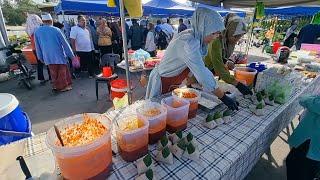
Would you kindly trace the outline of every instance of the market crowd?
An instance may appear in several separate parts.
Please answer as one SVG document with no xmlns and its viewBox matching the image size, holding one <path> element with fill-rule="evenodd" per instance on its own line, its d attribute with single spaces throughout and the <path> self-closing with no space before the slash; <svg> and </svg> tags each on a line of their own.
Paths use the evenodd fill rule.
<svg viewBox="0 0 320 180">
<path fill-rule="evenodd" d="M 26 25 L 27 25 L 26 31 L 30 38 L 33 51 L 37 58 L 37 66 L 38 80 L 40 80 L 40 84 L 44 84 L 49 80 L 46 80 L 42 70 L 47 67 L 48 78 L 52 81 L 52 89 L 55 91 L 64 92 L 72 89 L 72 78 L 79 78 L 82 71 L 87 71 L 90 79 L 100 73 L 99 66 L 99 60 L 103 55 L 112 53 L 119 54 L 121 60 L 123 54 L 121 25 L 119 21 L 109 21 L 101 17 L 95 21 L 93 18 L 88 19 L 80 14 L 77 18 L 77 24 L 73 21 L 61 23 L 53 19 L 50 14 L 42 14 L 41 18 L 35 14 L 28 14 Z M 130 28 L 127 22 L 125 25 L 128 42 L 132 50 L 145 49 L 152 57 L 156 56 L 156 49 L 166 49 L 166 48 L 173 37 L 175 32 L 174 28 L 170 23 L 170 19 L 164 18 L 162 20 L 158 20 L 156 25 L 146 20 L 141 20 L 139 24 L 137 19 L 132 19 Z M 179 19 L 179 32 L 191 27 L 188 20 Z"/>
</svg>

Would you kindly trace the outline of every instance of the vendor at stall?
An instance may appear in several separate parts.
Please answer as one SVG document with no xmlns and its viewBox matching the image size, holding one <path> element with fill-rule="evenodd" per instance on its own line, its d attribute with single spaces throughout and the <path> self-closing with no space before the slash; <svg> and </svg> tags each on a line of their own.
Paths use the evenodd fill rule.
<svg viewBox="0 0 320 180">
<path fill-rule="evenodd" d="M 220 37 L 214 40 L 209 44 L 208 53 L 204 60 L 206 66 L 210 70 L 216 75 L 217 75 L 223 80 L 227 83 L 232 84 L 237 87 L 240 92 L 245 95 L 252 94 L 252 91 L 248 87 L 241 83 L 236 80 L 234 76 L 230 75 L 229 70 L 233 70 L 235 62 L 229 59 L 232 54 L 233 54 L 234 50 L 236 44 L 246 32 L 246 26 L 243 19 L 238 16 L 231 13 L 226 16 L 225 23 L 225 30 Z"/>
<path fill-rule="evenodd" d="M 181 84 L 183 80 L 187 78 L 190 72 L 194 75 L 196 79 L 203 87 L 205 91 L 214 93 L 225 104 L 232 110 L 238 109 L 236 101 L 228 97 L 218 86 L 212 74 L 205 65 L 202 59 L 207 53 L 209 43 L 213 40 L 217 38 L 224 29 L 223 21 L 220 15 L 215 11 L 210 10 L 206 8 L 197 8 L 192 17 L 191 23 L 193 27 L 189 30 L 186 30 L 180 33 L 172 40 L 167 48 L 163 58 L 159 65 L 152 71 L 150 75 L 146 93 L 146 98 L 152 98 L 171 91 L 174 86 Z"/>
</svg>

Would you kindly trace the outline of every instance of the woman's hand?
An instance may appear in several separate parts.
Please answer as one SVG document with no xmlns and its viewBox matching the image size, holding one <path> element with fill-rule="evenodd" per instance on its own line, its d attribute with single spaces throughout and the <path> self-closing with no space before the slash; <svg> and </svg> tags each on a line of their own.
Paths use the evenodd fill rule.
<svg viewBox="0 0 320 180">
<path fill-rule="evenodd" d="M 253 95 L 253 93 L 249 87 L 239 82 L 238 83 L 236 86 L 237 89 L 244 95 Z"/>
<path fill-rule="evenodd" d="M 217 88 L 214 92 L 214 93 L 227 107 L 231 110 L 238 110 L 238 105 L 236 101 L 236 100 L 233 99 L 227 96 L 222 90 L 223 89 Z"/>
<path fill-rule="evenodd" d="M 235 67 L 235 65 L 233 61 L 229 60 L 228 60 L 225 65 L 227 66 L 228 70 L 233 70 Z"/>
</svg>

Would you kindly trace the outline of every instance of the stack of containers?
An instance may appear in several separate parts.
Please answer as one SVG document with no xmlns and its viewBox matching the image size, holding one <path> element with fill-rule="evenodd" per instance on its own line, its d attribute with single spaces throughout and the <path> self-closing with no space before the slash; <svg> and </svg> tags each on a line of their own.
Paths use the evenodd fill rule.
<svg viewBox="0 0 320 180">
<path fill-rule="evenodd" d="M 166 132 L 166 123 L 167 113 L 167 109 L 158 103 L 149 101 L 143 105 L 136 109 L 138 118 L 139 119 L 150 122 L 149 123 L 149 131 L 148 129 L 149 137 L 149 144 L 153 144 L 157 142 L 160 138 L 164 136 Z M 151 111 L 158 112 L 158 114 L 154 115 L 150 114 Z"/>
</svg>

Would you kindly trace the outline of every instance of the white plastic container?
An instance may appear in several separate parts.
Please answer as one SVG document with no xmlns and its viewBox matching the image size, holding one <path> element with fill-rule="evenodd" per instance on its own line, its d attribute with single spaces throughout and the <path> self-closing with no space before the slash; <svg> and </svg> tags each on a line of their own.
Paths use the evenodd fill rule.
<svg viewBox="0 0 320 180">
<path fill-rule="evenodd" d="M 140 126 L 136 129 L 129 131 L 124 131 L 119 128 L 121 127 L 116 126 L 116 135 L 118 147 L 118 151 L 119 151 L 122 158 L 126 161 L 132 162 L 132 161 L 136 160 L 145 155 L 148 153 L 148 137 L 149 121 L 144 119 L 138 119 L 136 115 L 137 114 L 124 114 L 118 118 L 118 124 L 121 124 L 121 121 L 129 121 L 132 119 L 137 119 L 139 122 Z"/>
<path fill-rule="evenodd" d="M 101 122 L 107 129 L 103 136 L 88 144 L 80 146 L 72 147 L 62 147 L 59 142 L 53 127 L 47 132 L 46 142 L 48 146 L 52 151 L 55 158 L 57 162 L 61 172 L 64 178 L 69 179 L 88 179 L 96 176 L 102 173 L 107 174 L 112 163 L 111 134 L 110 136 L 112 124 L 109 119 L 105 116 L 100 114 L 92 113 L 86 114 L 95 118 Z M 83 114 L 79 114 L 65 119 L 57 123 L 56 125 L 61 132 L 64 128 L 69 127 L 76 124 L 82 123 L 83 119 Z"/>
<path fill-rule="evenodd" d="M 172 96 L 162 99 L 161 103 L 166 109 L 167 107 L 167 118 L 166 122 L 167 126 L 167 131 L 171 133 L 173 133 L 180 130 L 184 130 L 187 126 L 189 109 L 190 103 L 188 100 L 183 99 L 173 96 Z M 179 104 L 179 107 L 174 107 L 174 102 L 177 104 Z"/>
<path fill-rule="evenodd" d="M 195 117 L 196 117 L 197 112 L 198 108 L 198 102 L 201 97 L 201 93 L 198 91 L 192 88 L 177 88 L 179 89 L 175 89 L 172 93 L 172 97 L 173 96 L 183 99 L 188 100 L 190 103 L 188 118 L 191 119 Z M 183 91 L 184 92 L 191 92 L 196 94 L 196 97 L 192 98 L 186 98 L 182 96 Z"/>
<path fill-rule="evenodd" d="M 149 123 L 149 131 L 148 129 L 149 135 L 149 144 L 153 144 L 160 140 L 163 135 L 164 137 L 166 130 L 166 123 L 167 113 L 167 109 L 160 104 L 155 102 L 147 101 L 146 103 L 141 106 L 136 110 L 138 118 L 139 119 L 147 120 Z M 148 116 L 146 115 L 147 111 L 154 110 L 152 109 L 156 109 L 160 111 L 160 114 L 159 114 L 155 116 Z"/>
</svg>

